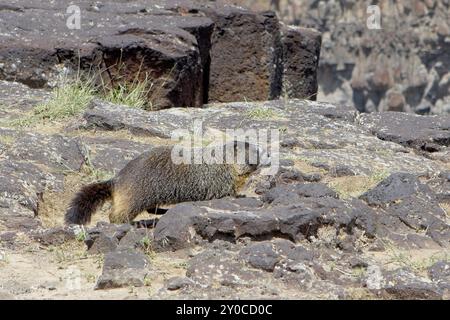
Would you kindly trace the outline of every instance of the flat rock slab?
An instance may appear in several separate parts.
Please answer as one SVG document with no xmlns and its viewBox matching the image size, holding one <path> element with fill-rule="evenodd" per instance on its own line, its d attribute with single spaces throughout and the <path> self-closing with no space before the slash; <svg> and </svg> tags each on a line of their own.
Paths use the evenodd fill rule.
<svg viewBox="0 0 450 320">
<path fill-rule="evenodd" d="M 88 154 L 90 159 L 91 164 L 94 168 L 101 169 L 109 173 L 117 173 L 130 161 L 142 153 L 151 149 L 153 145 L 145 143 L 126 140 L 126 139 L 92 137 L 91 137 L 83 137 L 80 142 L 80 148 L 85 156 Z"/>
<path fill-rule="evenodd" d="M 365 114 L 361 116 L 360 123 L 367 128 L 380 139 L 387 141 L 391 141 L 420 150 L 432 152 L 439 151 L 445 147 L 450 146 L 450 115 L 428 116 L 421 116 L 407 113 L 387 112 L 377 113 Z"/>
<path fill-rule="evenodd" d="M 381 294 L 388 297 L 405 300 L 434 300 L 443 298 L 443 290 L 439 288 L 439 286 L 428 279 L 416 275 L 407 269 L 398 269 L 390 272 L 385 272 L 382 284 L 380 290 Z"/>
<path fill-rule="evenodd" d="M 163 251 L 189 247 L 199 243 L 204 239 L 211 241 L 215 239 L 225 239 L 234 242 L 241 237 L 250 237 L 255 239 L 267 237 L 275 237 L 282 236 L 297 241 L 317 236 L 317 232 L 320 228 L 328 225 L 338 229 L 343 228 L 347 230 L 358 227 L 363 229 L 369 234 L 374 234 L 374 226 L 375 212 L 361 202 L 349 203 L 330 197 L 323 198 L 304 198 L 290 203 L 277 206 L 264 206 L 257 201 L 244 203 L 239 199 L 229 199 L 230 204 L 227 208 L 223 206 L 224 200 L 180 204 L 171 209 L 161 218 L 156 226 L 154 233 L 155 246 L 157 250 Z"/>
<path fill-rule="evenodd" d="M 21 83 L 10 81 L 2 81 L 0 83 L 0 112 L 1 122 L 8 120 L 16 119 L 28 111 L 29 111 L 35 106 L 46 101 L 50 97 L 51 93 L 47 90 L 41 89 L 31 89 L 27 86 Z"/>
<path fill-rule="evenodd" d="M 385 141 L 367 132 L 365 125 L 358 124 L 356 111 L 349 107 L 337 106 L 325 103 L 293 99 L 291 100 L 278 100 L 263 102 L 245 102 L 210 104 L 206 108 L 196 109 L 174 108 L 151 113 L 94 100 L 84 116 L 88 128 L 99 128 L 107 130 L 117 130 L 126 129 L 140 135 L 170 138 L 176 129 L 181 129 L 193 132 L 196 121 L 201 121 L 203 134 L 217 139 L 211 132 L 218 131 L 223 132 L 227 129 L 271 129 L 280 130 L 280 158 L 307 162 L 312 165 L 332 171 L 333 175 L 368 175 L 382 171 L 401 171 L 428 174 L 448 170 L 443 163 L 415 154 L 413 150 L 396 142 Z"/>
<path fill-rule="evenodd" d="M 417 177 L 411 174 L 403 173 L 394 173 L 382 181 L 375 187 L 362 195 L 360 198 L 364 200 L 371 206 L 383 208 L 390 217 L 397 217 L 404 225 L 413 230 L 425 232 L 429 236 L 436 242 L 445 247 L 450 247 L 450 226 L 447 222 L 447 217 L 446 213 L 439 204 L 437 195 L 426 185 L 420 182 Z M 396 228 L 387 220 L 385 220 L 385 228 L 391 230 Z"/>
<path fill-rule="evenodd" d="M 170 138 L 172 132 L 178 128 L 190 125 L 190 120 L 189 115 L 191 112 L 186 109 L 171 109 L 166 111 L 146 112 L 142 110 L 130 108 L 123 106 L 116 105 L 99 100 L 93 100 L 84 114 L 84 118 L 87 122 L 87 127 L 92 129 L 92 127 L 115 131 L 125 129 L 137 135 L 151 136 L 163 138 Z"/>
</svg>

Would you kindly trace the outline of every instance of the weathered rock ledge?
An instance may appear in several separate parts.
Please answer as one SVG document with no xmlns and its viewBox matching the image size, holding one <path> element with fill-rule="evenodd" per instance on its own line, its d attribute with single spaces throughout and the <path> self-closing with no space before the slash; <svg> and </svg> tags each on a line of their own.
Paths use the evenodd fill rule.
<svg viewBox="0 0 450 320">
<path fill-rule="evenodd" d="M 273 12 L 258 13 L 239 7 L 219 4 L 213 1 L 181 1 L 163 0 L 149 3 L 145 1 L 112 2 L 108 1 L 77 1 L 80 11 L 80 29 L 71 29 L 66 25 L 70 15 L 65 11 L 72 2 L 67 0 L 50 3 L 35 1 L 15 0 L 0 9 L 0 27 L 3 31 L 0 37 L 0 80 L 18 81 L 34 88 L 53 86 L 68 73 L 76 74 L 80 69 L 101 77 L 106 85 L 113 86 L 147 78 L 152 83 L 149 95 L 149 108 L 154 110 L 172 107 L 199 107 L 208 102 L 251 101 L 274 99 L 280 97 L 284 91 L 286 97 L 315 99 L 317 91 L 317 81 L 316 72 L 320 53 L 321 35 L 312 29 L 291 28 L 281 25 Z"/>
</svg>

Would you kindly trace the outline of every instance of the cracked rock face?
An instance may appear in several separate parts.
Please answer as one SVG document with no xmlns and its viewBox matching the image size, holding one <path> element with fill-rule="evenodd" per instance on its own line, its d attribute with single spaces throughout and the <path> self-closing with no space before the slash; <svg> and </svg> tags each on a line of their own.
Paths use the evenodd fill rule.
<svg viewBox="0 0 450 320">
<path fill-rule="evenodd" d="M 259 13 L 240 7 L 207 1 L 169 1 L 163 0 L 150 3 L 138 0 L 124 3 L 105 1 L 92 2 L 85 0 L 76 3 L 80 10 L 80 28 L 69 28 L 72 16 L 65 11 L 72 3 L 67 0 L 47 4 L 37 1 L 26 1 L 16 0 L 0 10 L 0 26 L 2 30 L 0 53 L 0 80 L 17 81 L 34 88 L 53 87 L 67 77 L 75 76 L 80 70 L 85 71 L 99 83 L 109 88 L 115 88 L 146 80 L 150 83 L 146 108 L 150 110 L 156 110 L 174 107 L 200 107 L 206 102 L 255 101 L 279 98 L 283 86 L 290 88 L 286 92 L 289 96 L 299 98 L 314 98 L 317 91 L 316 71 L 320 52 L 320 33 L 306 29 L 290 29 L 282 38 L 282 29 L 275 14 L 269 12 Z M 298 91 L 294 84 L 303 83 L 305 89 Z"/>
</svg>

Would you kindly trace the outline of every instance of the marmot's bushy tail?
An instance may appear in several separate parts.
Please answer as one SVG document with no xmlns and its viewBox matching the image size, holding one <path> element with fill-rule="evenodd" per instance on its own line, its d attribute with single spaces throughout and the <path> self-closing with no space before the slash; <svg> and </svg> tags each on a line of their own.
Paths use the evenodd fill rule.
<svg viewBox="0 0 450 320">
<path fill-rule="evenodd" d="M 66 213 L 65 218 L 66 224 L 87 224 L 91 219 L 92 214 L 96 211 L 96 209 L 112 196 L 112 188 L 113 184 L 111 180 L 95 183 L 85 186 L 78 192 L 72 200 Z"/>
</svg>

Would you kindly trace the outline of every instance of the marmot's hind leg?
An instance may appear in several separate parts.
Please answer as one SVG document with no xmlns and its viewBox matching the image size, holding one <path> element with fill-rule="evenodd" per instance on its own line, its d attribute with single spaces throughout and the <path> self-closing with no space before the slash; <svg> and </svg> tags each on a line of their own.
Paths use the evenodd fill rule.
<svg viewBox="0 0 450 320">
<path fill-rule="evenodd" d="M 125 211 L 118 209 L 116 209 L 113 205 L 112 211 L 109 215 L 110 224 L 111 223 L 121 224 L 124 223 L 131 223 L 137 215 L 138 215 L 143 211 L 139 210 L 129 210 Z"/>
<path fill-rule="evenodd" d="M 113 201 L 112 210 L 109 216 L 110 223 L 131 223 L 135 217 L 143 211 L 140 207 L 133 204 L 132 200 L 122 194 L 122 195 L 116 191 L 113 195 Z"/>
</svg>

